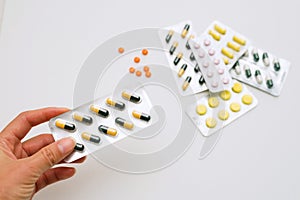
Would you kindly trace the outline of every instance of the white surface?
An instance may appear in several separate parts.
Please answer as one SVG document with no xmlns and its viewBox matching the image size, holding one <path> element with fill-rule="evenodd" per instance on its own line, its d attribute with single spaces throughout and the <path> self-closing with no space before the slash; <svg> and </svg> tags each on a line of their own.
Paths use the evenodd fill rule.
<svg viewBox="0 0 300 200">
<path fill-rule="evenodd" d="M 194 143 L 184 156 L 171 166 L 159 172 L 141 175 L 122 174 L 100 165 L 90 157 L 85 164 L 77 167 L 77 175 L 71 180 L 56 184 L 38 193 L 34 199 L 133 199 L 229 199 L 233 200 L 272 199 L 299 199 L 300 195 L 299 169 L 300 165 L 299 156 L 300 152 L 298 124 L 299 103 L 299 85 L 297 81 L 300 70 L 299 54 L 300 50 L 298 38 L 300 31 L 297 20 L 300 18 L 298 1 L 283 1 L 279 2 L 254 0 L 243 3 L 236 0 L 199 2 L 194 5 L 196 1 L 161 1 L 155 0 L 146 2 L 136 1 L 107 1 L 87 0 L 83 1 L 65 0 L 29 0 L 23 1 L 11 0 L 6 1 L 0 45 L 0 80 L 1 102 L 0 106 L 1 114 L 0 127 L 4 126 L 21 111 L 46 106 L 63 106 L 72 107 L 72 98 L 75 81 L 82 64 L 92 50 L 107 39 L 123 31 L 145 27 L 164 27 L 188 19 L 193 21 L 196 31 L 201 32 L 215 19 L 219 20 L 250 38 L 255 46 L 268 50 L 276 55 L 291 61 L 291 70 L 281 95 L 278 99 L 254 89 L 252 89 L 259 101 L 259 106 L 244 117 L 224 129 L 223 135 L 212 154 L 204 160 L 198 160 L 200 149 L 200 141 L 197 137 Z M 43 125 L 31 131 L 32 135 L 42 132 L 48 132 L 48 127 Z"/>
</svg>

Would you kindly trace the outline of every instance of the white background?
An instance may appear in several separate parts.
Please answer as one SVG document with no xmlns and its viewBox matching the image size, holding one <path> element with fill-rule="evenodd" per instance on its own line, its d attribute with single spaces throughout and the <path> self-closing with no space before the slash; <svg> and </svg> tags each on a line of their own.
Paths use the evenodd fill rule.
<svg viewBox="0 0 300 200">
<path fill-rule="evenodd" d="M 300 164 L 299 157 L 300 153 L 299 116 L 299 56 L 300 50 L 299 37 L 300 33 L 299 24 L 299 1 L 267 1 L 255 0 L 243 2 L 239 0 L 215 1 L 162 1 L 156 0 L 141 2 L 143 1 L 55 0 L 6 0 L 0 43 L 0 83 L 1 99 L 0 110 L 1 114 L 0 127 L 2 128 L 20 112 L 25 110 L 48 106 L 64 106 L 72 108 L 73 89 L 80 67 L 93 49 L 112 36 L 128 30 L 146 27 L 162 27 L 171 25 L 187 19 L 192 20 L 197 32 L 201 32 L 215 19 L 219 20 L 249 37 L 255 45 L 291 61 L 292 67 L 280 98 L 275 98 L 259 91 L 251 89 L 259 100 L 259 105 L 256 109 L 226 128 L 221 139 L 210 156 L 203 160 L 199 160 L 200 141 L 196 138 L 190 149 L 175 164 L 161 171 L 149 174 L 135 175 L 120 173 L 99 164 L 90 157 L 85 164 L 77 166 L 77 175 L 70 180 L 53 185 L 38 193 L 34 199 L 132 199 L 203 199 L 210 200 L 229 199 L 233 200 L 278 199 L 296 200 L 300 198 Z M 31 135 L 49 131 L 46 124 L 32 130 Z"/>
</svg>

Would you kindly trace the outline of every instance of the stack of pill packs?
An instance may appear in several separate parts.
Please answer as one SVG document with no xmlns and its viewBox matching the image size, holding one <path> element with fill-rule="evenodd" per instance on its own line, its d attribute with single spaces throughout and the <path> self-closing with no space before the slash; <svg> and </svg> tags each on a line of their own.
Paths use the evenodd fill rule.
<svg viewBox="0 0 300 200">
<path fill-rule="evenodd" d="M 166 57 L 173 74 L 180 96 L 187 96 L 205 92 L 207 93 L 185 109 L 186 113 L 203 136 L 208 137 L 256 107 L 258 103 L 257 98 L 252 94 L 247 85 L 251 86 L 274 96 L 280 95 L 290 67 L 289 61 L 278 57 L 269 52 L 253 46 L 247 37 L 224 24 L 215 20 L 202 34 L 196 34 L 191 21 L 186 21 L 175 25 L 159 29 L 158 34 Z M 158 121 L 158 115 L 151 109 L 152 105 L 145 88 L 134 91 L 124 89 L 117 95 L 100 98 L 54 118 L 50 120 L 49 125 L 55 140 L 70 136 L 77 141 L 74 151 L 65 161 L 71 162 L 100 149 L 105 146 L 118 141 L 129 135 L 147 128 Z M 137 78 L 143 73 L 130 67 L 128 73 L 136 73 Z M 146 78 L 151 78 L 151 74 L 147 65 L 144 69 Z M 119 47 L 118 52 L 123 53 L 124 49 Z M 147 55 L 148 51 L 143 49 L 142 54 Z M 140 62 L 135 58 L 135 63 Z"/>
</svg>

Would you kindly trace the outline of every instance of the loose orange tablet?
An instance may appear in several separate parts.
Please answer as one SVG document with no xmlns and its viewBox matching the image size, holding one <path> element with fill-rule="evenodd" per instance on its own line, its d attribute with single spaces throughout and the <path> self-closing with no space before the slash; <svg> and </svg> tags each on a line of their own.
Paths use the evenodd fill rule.
<svg viewBox="0 0 300 200">
<path fill-rule="evenodd" d="M 123 54 L 125 50 L 124 49 L 124 48 L 120 47 L 118 50 L 118 52 L 122 54 L 122 52 Z"/>
<path fill-rule="evenodd" d="M 135 68 L 134 67 L 130 67 L 129 70 L 130 73 L 134 73 L 135 72 Z"/>
<path fill-rule="evenodd" d="M 150 70 L 148 66 L 144 66 L 143 70 L 146 72 L 148 72 Z"/>
<path fill-rule="evenodd" d="M 150 71 L 147 71 L 145 75 L 147 78 L 150 78 L 151 76 L 152 75 Z"/>
<path fill-rule="evenodd" d="M 140 62 L 140 58 L 139 57 L 135 57 L 134 60 L 135 63 L 139 63 Z"/>
<path fill-rule="evenodd" d="M 142 74 L 142 72 L 138 70 L 136 72 L 136 76 L 140 77 Z"/>
<path fill-rule="evenodd" d="M 142 52 L 143 55 L 147 55 L 148 54 L 148 50 L 147 49 L 143 49 Z"/>
</svg>

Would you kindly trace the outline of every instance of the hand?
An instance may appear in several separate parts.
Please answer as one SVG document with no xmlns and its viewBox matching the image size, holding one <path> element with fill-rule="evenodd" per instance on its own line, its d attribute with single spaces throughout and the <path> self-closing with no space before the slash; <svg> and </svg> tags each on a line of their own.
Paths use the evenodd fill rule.
<svg viewBox="0 0 300 200">
<path fill-rule="evenodd" d="M 75 169 L 70 167 L 61 167 L 51 168 L 55 165 L 58 164 L 73 151 L 76 142 L 71 138 L 65 138 L 55 142 L 51 134 L 41 134 L 22 143 L 20 142 L 30 130 L 33 127 L 67 111 L 69 109 L 59 108 L 46 108 L 37 110 L 29 111 L 19 114 L 0 134 L 0 200 L 24 200 L 31 199 L 36 192 L 50 184 L 72 177 L 75 173 Z M 80 163 L 84 161 L 85 157 L 75 162 Z"/>
</svg>

